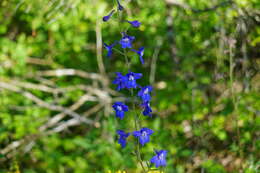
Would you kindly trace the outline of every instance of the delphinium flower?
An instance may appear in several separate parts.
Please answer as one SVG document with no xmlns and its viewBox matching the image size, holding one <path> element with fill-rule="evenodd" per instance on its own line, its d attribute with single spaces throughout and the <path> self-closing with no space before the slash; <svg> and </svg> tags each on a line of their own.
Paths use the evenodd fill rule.
<svg viewBox="0 0 260 173">
<path fill-rule="evenodd" d="M 142 103 L 142 105 L 141 105 L 144 109 L 142 113 L 143 113 L 144 116 L 150 116 L 151 117 L 152 116 L 151 111 L 152 113 L 152 110 L 150 106 L 150 102 L 146 101 L 147 102 Z"/>
<path fill-rule="evenodd" d="M 127 22 L 133 26 L 133 27 L 138 28 L 141 24 L 142 23 L 136 20 L 132 21 L 128 21 L 127 19 Z"/>
<path fill-rule="evenodd" d="M 110 45 L 106 45 L 108 44 L 104 43 L 104 47 L 106 48 L 107 52 L 107 57 L 111 57 L 112 53 L 112 50 L 115 45 L 115 43 L 114 43 Z"/>
<path fill-rule="evenodd" d="M 143 128 L 139 131 L 135 131 L 132 133 L 134 137 L 138 138 L 140 143 L 142 146 L 146 143 L 150 141 L 150 135 L 154 133 L 154 131 L 148 128 Z"/>
<path fill-rule="evenodd" d="M 112 10 L 108 15 L 103 17 L 103 21 L 105 22 L 108 21 L 115 11 L 116 10 Z"/>
<path fill-rule="evenodd" d="M 117 86 L 117 90 L 120 91 L 122 89 L 126 88 L 126 81 L 128 80 L 126 76 L 122 75 L 120 72 L 116 72 L 117 77 L 116 78 L 113 82 L 113 84 L 116 84 Z"/>
<path fill-rule="evenodd" d="M 120 44 L 122 48 L 132 48 L 132 43 L 135 38 L 134 36 L 130 36 L 125 33 L 123 33 L 123 36 L 119 42 L 119 44 Z"/>
<path fill-rule="evenodd" d="M 138 83 L 137 85 L 136 80 L 141 78 L 143 76 L 141 75 L 143 74 L 139 73 L 130 72 L 126 74 L 127 81 L 126 82 L 126 88 L 130 89 L 131 88 L 136 88 L 138 87 Z"/>
<path fill-rule="evenodd" d="M 121 102 L 115 102 L 112 107 L 113 107 L 116 113 L 116 117 L 120 118 L 121 119 L 125 118 L 124 117 L 125 112 L 129 111 L 128 110 L 128 106 Z"/>
<path fill-rule="evenodd" d="M 118 8 L 119 12 L 120 11 L 124 10 L 124 7 L 120 4 L 119 0 L 117 0 Z"/>
<path fill-rule="evenodd" d="M 126 145 L 126 139 L 130 134 L 131 133 L 127 133 L 122 130 L 117 130 L 117 133 L 119 136 L 118 142 L 121 146 L 123 149 Z"/>
<path fill-rule="evenodd" d="M 142 87 L 140 91 L 139 90 L 138 95 L 142 100 L 144 102 L 146 102 L 151 100 L 150 92 L 152 91 L 152 86 L 144 86 L 146 87 Z"/>
<path fill-rule="evenodd" d="M 132 89 L 141 88 L 138 92 L 137 96 L 141 98 L 141 106 L 143 110 L 142 113 L 145 116 L 152 116 L 152 110 L 150 106 L 152 86 L 148 86 L 142 87 L 138 84 L 136 80 L 142 78 L 142 73 L 135 73 L 130 71 L 130 67 L 131 63 L 128 63 L 128 58 L 126 54 L 126 48 L 128 48 L 136 53 L 139 57 L 141 63 L 144 64 L 144 58 L 143 60 L 144 52 L 144 47 L 140 47 L 140 48 L 136 50 L 132 48 L 132 43 L 136 37 L 127 35 L 126 31 L 122 33 L 122 38 L 114 43 L 110 45 L 104 43 L 104 46 L 107 51 L 107 57 L 111 57 L 113 52 L 113 48 L 116 44 L 120 44 L 124 50 L 122 54 L 124 54 L 126 59 L 127 65 L 129 72 L 125 75 L 119 72 L 116 73 L 116 77 L 112 83 L 116 85 L 116 89 L 119 91 L 123 89 Z M 150 141 L 150 136 L 155 132 L 147 127 L 142 127 L 138 132 L 137 128 L 132 134 L 135 138 L 137 138 L 140 144 L 143 146 Z M 166 158 L 167 150 L 161 150 L 159 151 L 155 151 L 156 155 L 149 161 L 152 163 L 158 168 L 160 166 L 166 166 Z M 125 114 L 128 110 L 128 106 L 121 102 L 115 102 L 112 107 L 115 111 L 116 117 L 123 119 Z M 127 143 L 127 138 L 132 133 L 127 133 L 122 130 L 117 130 L 117 134 L 119 135 L 118 142 L 123 149 Z M 133 27 L 138 28 L 142 24 L 137 20 L 129 21 L 127 20 L 123 20 L 129 23 Z M 105 22 L 109 20 L 115 11 L 116 10 L 112 10 L 108 15 L 103 17 L 103 21 Z M 124 7 L 120 4 L 120 0 L 116 0 L 117 2 L 117 8 L 118 8 L 117 12 L 124 10 Z M 140 121 L 136 115 L 135 127 L 140 127 Z M 142 163 L 143 162 L 141 158 L 138 159 L 142 167 L 144 172 L 146 171 Z M 139 143 L 138 145 L 138 150 L 136 151 L 140 157 Z M 125 15 L 119 15 L 119 21 L 121 21 L 121 17 Z M 133 90 L 131 90 L 132 97 L 134 97 Z M 133 102 L 133 108 L 135 108 L 135 102 Z"/>
<path fill-rule="evenodd" d="M 144 47 L 142 47 L 137 50 L 132 49 L 132 51 L 136 52 L 139 56 L 140 61 L 143 65 L 144 63 L 144 58 L 143 60 L 144 51 Z"/>
<path fill-rule="evenodd" d="M 155 151 L 156 153 L 156 155 L 151 158 L 150 162 L 155 164 L 155 165 L 157 168 L 161 166 L 166 166 L 166 159 L 167 151 L 165 150 L 161 150 L 159 151 Z"/>
</svg>

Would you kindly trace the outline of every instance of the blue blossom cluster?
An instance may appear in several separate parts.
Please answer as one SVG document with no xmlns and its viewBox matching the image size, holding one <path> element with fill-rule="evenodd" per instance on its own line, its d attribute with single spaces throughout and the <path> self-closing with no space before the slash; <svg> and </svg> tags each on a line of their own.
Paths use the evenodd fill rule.
<svg viewBox="0 0 260 173">
<path fill-rule="evenodd" d="M 128 74 L 123 74 L 120 72 L 116 72 L 116 76 L 112 83 L 116 86 L 116 90 L 120 91 L 124 89 L 131 91 L 133 97 L 133 90 L 137 90 L 137 97 L 140 98 L 140 107 L 144 116 L 152 117 L 152 110 L 150 105 L 151 99 L 151 93 L 153 89 L 150 85 L 146 86 L 142 86 L 138 84 L 138 79 L 141 79 L 143 77 L 142 73 L 137 73 L 133 72 L 128 69 Z M 143 60 L 144 52 L 144 47 L 140 47 L 140 48 L 136 50 L 132 48 L 135 37 L 129 35 L 125 32 L 122 32 L 122 38 L 118 41 L 114 41 L 111 45 L 104 43 L 104 47 L 107 52 L 107 57 L 112 57 L 114 47 L 119 44 L 122 49 L 126 50 L 127 49 L 136 53 L 139 57 L 141 64 L 144 64 L 144 58 Z M 130 135 L 137 139 L 141 146 L 143 146 L 147 143 L 150 142 L 150 138 L 154 131 L 146 127 L 143 127 L 138 130 L 137 127 L 139 126 L 134 126 L 136 127 L 135 131 L 131 132 L 126 132 L 123 130 L 117 130 L 117 135 L 119 136 L 118 141 L 122 148 L 126 147 L 127 143 L 127 139 Z M 155 150 L 156 155 L 151 158 L 150 162 L 156 166 L 157 168 L 161 166 L 166 166 L 166 160 L 167 150 L 158 150 L 160 151 Z M 122 102 L 115 102 L 112 106 L 115 112 L 116 117 L 120 119 L 120 120 L 124 119 L 125 115 L 129 110 L 129 106 Z M 140 27 L 141 23 L 137 20 L 130 21 L 128 20 L 124 20 L 128 23 L 133 27 L 136 28 Z M 116 11 L 112 10 L 108 15 L 103 17 L 103 21 L 106 22 L 109 20 Z M 119 0 L 117 0 L 117 12 L 123 11 L 124 7 L 121 5 Z"/>
</svg>

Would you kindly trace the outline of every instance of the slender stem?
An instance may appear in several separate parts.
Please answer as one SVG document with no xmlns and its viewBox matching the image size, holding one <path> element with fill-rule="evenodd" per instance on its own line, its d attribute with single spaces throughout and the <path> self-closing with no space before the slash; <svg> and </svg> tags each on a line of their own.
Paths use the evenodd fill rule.
<svg viewBox="0 0 260 173">
<path fill-rule="evenodd" d="M 115 48 L 112 49 L 116 51 L 120 54 L 123 55 L 125 55 L 123 52 Z"/>
<path fill-rule="evenodd" d="M 131 65 L 131 64 L 128 60 L 127 54 L 126 53 L 126 49 L 122 49 L 124 50 L 124 55 L 127 66 L 128 70 L 130 69 Z"/>
<path fill-rule="evenodd" d="M 138 142 L 136 144 L 136 155 L 139 162 L 143 170 L 143 172 L 146 172 L 146 170 L 143 164 L 142 157 L 141 159 L 140 146 Z M 135 124 L 135 128 L 136 132 L 140 127 L 140 124 L 138 118 L 138 114 L 136 112 L 135 104 L 133 101 L 133 108 L 135 112 L 135 117 L 134 115 L 135 121 L 134 120 Z M 132 88 L 131 91 L 131 93 L 132 99 L 134 95 L 133 90 Z"/>
</svg>

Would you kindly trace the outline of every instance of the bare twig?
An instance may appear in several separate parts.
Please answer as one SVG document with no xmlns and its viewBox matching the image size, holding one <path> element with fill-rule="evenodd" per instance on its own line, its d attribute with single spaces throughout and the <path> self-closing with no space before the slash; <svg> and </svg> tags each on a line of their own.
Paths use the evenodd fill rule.
<svg viewBox="0 0 260 173">
<path fill-rule="evenodd" d="M 64 118 L 66 114 L 62 113 L 59 113 L 48 121 L 47 123 L 39 128 L 40 134 L 38 135 L 29 135 L 25 137 L 24 138 L 13 142 L 5 147 L 4 149 L 0 150 L 0 153 L 6 156 L 7 157 L 3 159 L 0 159 L 0 161 L 2 161 L 6 160 L 6 158 L 9 158 L 13 156 L 15 154 L 12 151 L 24 144 L 28 141 L 32 142 L 34 138 L 35 141 L 36 140 L 40 137 L 45 135 L 49 135 L 55 133 L 60 132 L 72 126 L 78 125 L 82 122 L 77 119 L 74 118 L 59 124 L 58 126 L 57 126 L 45 133 L 44 131 L 48 128 L 57 124 L 60 120 Z M 88 116 L 95 113 L 95 112 L 99 111 L 100 108 L 102 108 L 102 105 L 98 104 L 89 110 L 84 113 L 85 116 Z M 78 109 L 86 98 L 85 96 L 82 96 L 80 100 L 71 106 L 70 109 L 74 110 Z M 95 122 L 93 125 L 97 126 L 98 121 L 97 123 L 95 120 Z"/>
<path fill-rule="evenodd" d="M 42 84 L 36 84 L 27 82 L 23 82 L 16 80 L 12 80 L 9 82 L 13 85 L 17 85 L 16 86 L 28 89 L 37 90 L 44 91 L 42 92 L 55 93 L 60 92 L 59 89 L 50 87 Z"/>
<path fill-rule="evenodd" d="M 26 58 L 26 63 L 37 65 L 51 65 L 55 63 L 51 60 L 49 59 L 46 60 L 46 59 L 35 58 L 30 57 Z"/>
<path fill-rule="evenodd" d="M 56 115 L 49 120 L 46 124 L 42 125 L 39 129 L 41 131 L 43 131 L 50 127 L 55 125 L 56 124 L 67 115 L 63 113 L 60 113 Z M 78 101 L 71 106 L 70 107 L 69 109 L 73 111 L 77 110 L 80 106 L 81 106 L 89 99 L 89 95 L 83 95 Z"/>
<path fill-rule="evenodd" d="M 35 74 L 31 74 L 27 75 L 30 77 L 41 76 L 46 76 L 44 77 L 50 76 L 54 76 L 58 77 L 65 76 L 77 76 L 88 79 L 97 80 L 103 82 L 108 80 L 101 75 L 96 73 L 89 73 L 84 71 L 73 69 L 56 69 L 58 70 L 53 70 L 39 71 Z"/>
<path fill-rule="evenodd" d="M 31 100 L 37 104 L 38 106 L 42 107 L 55 111 L 64 112 L 62 113 L 67 114 L 87 124 L 92 124 L 93 122 L 92 120 L 81 117 L 78 113 L 74 112 L 71 110 L 67 108 L 60 106 L 56 105 L 52 105 L 46 102 L 45 102 L 29 92 L 25 91 L 23 91 L 19 88 L 9 83 L 4 82 L 0 82 L 0 87 L 5 89 L 8 90 L 22 94 L 25 97 Z"/>
<path fill-rule="evenodd" d="M 151 67 L 150 76 L 149 78 L 150 84 L 153 84 L 155 80 L 156 65 L 159 52 L 160 52 L 160 48 L 161 48 L 163 42 L 161 38 L 158 38 L 160 39 L 156 39 L 158 40 L 158 44 L 155 49 L 152 57 Z"/>
<path fill-rule="evenodd" d="M 97 61 L 100 73 L 103 75 L 105 75 L 105 69 L 102 58 L 102 37 L 101 28 L 100 24 L 101 25 L 99 20 L 97 20 L 96 27 L 96 47 Z"/>
</svg>

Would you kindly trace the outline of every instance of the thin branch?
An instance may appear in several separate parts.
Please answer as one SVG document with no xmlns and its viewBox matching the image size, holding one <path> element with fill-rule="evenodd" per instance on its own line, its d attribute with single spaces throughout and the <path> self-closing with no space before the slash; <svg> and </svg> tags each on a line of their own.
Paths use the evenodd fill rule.
<svg viewBox="0 0 260 173">
<path fill-rule="evenodd" d="M 51 130 L 45 133 L 43 133 L 46 129 L 57 124 L 60 120 L 64 118 L 66 114 L 62 113 L 59 113 L 52 118 L 44 125 L 39 128 L 40 133 L 41 132 L 39 135 L 29 135 L 25 137 L 24 138 L 13 142 L 5 147 L 4 149 L 0 150 L 0 153 L 4 155 L 8 158 L 12 157 L 14 153 L 9 153 L 19 147 L 28 141 L 32 142 L 33 138 L 36 139 L 44 135 L 49 135 L 56 132 L 60 132 L 68 128 L 69 127 L 77 125 L 81 123 L 79 120 L 74 118 L 67 121 L 59 124 L 58 126 L 53 128 L 53 130 Z M 95 113 L 95 112 L 99 111 L 102 105 L 98 104 L 84 113 L 84 116 L 88 116 Z M 73 111 L 79 108 L 86 97 L 84 96 L 82 96 L 79 100 L 79 101 L 74 104 L 69 108 L 73 110 Z M 95 120 L 94 126 L 97 126 L 98 121 L 97 123 Z M 2 161 L 6 160 L 6 158 L 4 159 L 0 159 L 0 161 Z"/>
<path fill-rule="evenodd" d="M 39 129 L 41 131 L 43 131 L 50 127 L 54 126 L 56 124 L 67 115 L 63 113 L 60 113 L 56 115 L 49 120 L 46 124 L 42 125 Z M 80 107 L 87 101 L 88 101 L 89 97 L 89 95 L 83 95 L 78 101 L 71 106 L 70 107 L 69 109 L 73 111 L 77 110 Z"/>
<path fill-rule="evenodd" d="M 34 74 L 34 73 L 29 74 L 28 76 L 31 77 L 36 77 L 34 76 L 41 77 L 43 76 L 46 77 L 50 76 L 48 77 L 54 76 L 58 77 L 65 76 L 77 76 L 88 79 L 97 80 L 103 82 L 108 80 L 99 74 L 95 73 L 89 73 L 81 70 L 71 69 L 56 69 L 58 70 L 53 70 L 39 71 Z"/>
<path fill-rule="evenodd" d="M 53 65 L 54 63 L 52 60 L 48 59 L 47 60 L 45 59 L 35 58 L 30 57 L 26 58 L 26 63 L 37 65 L 45 65 L 43 66 L 49 65 Z"/>
<path fill-rule="evenodd" d="M 37 84 L 26 82 L 22 82 L 17 80 L 13 80 L 9 82 L 13 85 L 15 85 L 19 87 L 25 88 L 27 89 L 38 90 L 49 93 L 56 93 L 60 92 L 59 89 L 50 87 L 42 84 Z"/>
<path fill-rule="evenodd" d="M 61 113 L 67 114 L 87 124 L 93 124 L 93 122 L 92 120 L 81 117 L 78 113 L 74 112 L 71 110 L 67 108 L 60 106 L 56 105 L 52 105 L 46 102 L 45 102 L 37 97 L 31 93 L 26 91 L 23 91 L 19 88 L 9 83 L 1 82 L 0 83 L 0 87 L 5 89 L 8 90 L 19 93 L 25 97 L 31 100 L 37 104 L 38 106 L 46 108 L 51 110 L 56 111 L 63 112 Z"/>
<path fill-rule="evenodd" d="M 160 38 L 156 40 L 159 40 L 157 45 L 154 51 L 152 58 L 151 67 L 149 80 L 151 85 L 153 84 L 155 80 L 155 75 L 156 69 L 157 59 L 160 51 L 161 45 L 162 47 L 163 42 L 161 38 Z"/>
<path fill-rule="evenodd" d="M 102 58 L 102 38 L 101 25 L 99 19 L 96 24 L 96 47 L 97 61 L 99 70 L 102 75 L 105 75 L 105 68 Z"/>
</svg>

